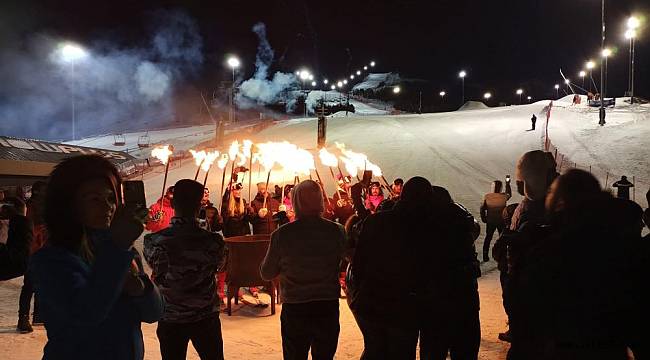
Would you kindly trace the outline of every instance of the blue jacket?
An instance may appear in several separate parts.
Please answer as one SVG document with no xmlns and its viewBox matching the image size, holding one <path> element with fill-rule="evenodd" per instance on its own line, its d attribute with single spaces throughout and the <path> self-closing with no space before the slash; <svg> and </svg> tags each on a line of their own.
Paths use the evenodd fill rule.
<svg viewBox="0 0 650 360">
<path fill-rule="evenodd" d="M 48 245 L 33 255 L 30 264 L 30 270 L 35 280 L 35 289 L 40 305 L 40 311 L 47 331 L 48 341 L 44 350 L 43 360 L 66 359 L 116 359 L 139 360 L 144 358 L 144 347 L 140 325 L 143 321 L 149 323 L 157 322 L 163 312 L 163 301 L 157 289 L 143 271 L 137 250 L 122 250 L 115 246 L 110 239 L 108 231 L 93 231 L 90 237 L 94 250 L 94 262 L 90 264 L 80 257 L 62 248 Z M 134 259 L 139 265 L 140 277 L 146 284 L 145 294 L 139 297 L 128 296 L 122 293 L 124 279 Z"/>
</svg>

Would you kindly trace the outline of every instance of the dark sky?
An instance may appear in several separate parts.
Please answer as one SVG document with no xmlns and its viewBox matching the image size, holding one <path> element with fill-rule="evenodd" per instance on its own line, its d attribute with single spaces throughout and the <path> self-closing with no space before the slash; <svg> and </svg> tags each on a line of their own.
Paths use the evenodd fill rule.
<svg viewBox="0 0 650 360">
<path fill-rule="evenodd" d="M 461 68 L 468 70 L 467 97 L 479 97 L 485 91 L 491 91 L 498 101 L 513 102 L 515 88 L 522 87 L 535 98 L 550 97 L 554 94 L 553 85 L 561 81 L 558 69 L 563 68 L 567 76 L 577 80 L 577 74 L 587 59 L 596 57 L 600 44 L 600 0 L 503 0 L 369 1 L 311 1 L 289 0 L 243 1 L 69 1 L 12 1 L 0 4 L 0 30 L 5 34 L 0 41 L 17 41 L 39 32 L 51 33 L 77 40 L 82 43 L 100 38 L 110 39 L 129 47 L 145 41 L 151 12 L 161 9 L 182 9 L 197 21 L 204 44 L 205 62 L 200 76 L 192 80 L 197 88 L 210 88 L 228 74 L 224 66 L 224 54 L 232 52 L 241 56 L 246 74 L 252 75 L 257 39 L 250 28 L 259 21 L 266 23 L 270 43 L 276 54 L 273 70 L 293 71 L 303 65 L 332 79 L 349 75 L 348 58 L 355 70 L 372 59 L 378 62 L 377 71 L 396 71 L 406 77 L 428 80 L 437 89 L 444 89 L 460 102 L 460 84 L 456 75 Z M 628 86 L 628 43 L 623 37 L 626 17 L 634 13 L 650 18 L 650 2 L 642 0 L 607 0 L 607 44 L 619 50 L 609 62 L 609 94 L 621 96 Z M 646 26 L 645 32 L 637 41 L 636 94 L 650 98 L 650 27 Z M 432 92 L 426 96 L 438 96 Z"/>
</svg>

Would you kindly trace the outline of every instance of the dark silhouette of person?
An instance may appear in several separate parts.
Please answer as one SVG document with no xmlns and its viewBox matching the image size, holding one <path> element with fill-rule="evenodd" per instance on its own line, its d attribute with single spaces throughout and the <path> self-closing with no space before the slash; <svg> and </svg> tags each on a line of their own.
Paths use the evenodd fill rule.
<svg viewBox="0 0 650 360">
<path fill-rule="evenodd" d="M 535 114 L 533 114 L 531 118 L 531 123 L 532 125 L 531 130 L 535 130 L 535 129 L 537 118 Z"/>
<path fill-rule="evenodd" d="M 617 188 L 617 197 L 620 198 L 629 200 L 630 199 L 629 192 L 631 187 L 634 187 L 634 184 L 630 182 L 629 181 L 626 176 L 622 176 L 620 180 L 614 183 L 612 186 Z"/>
</svg>

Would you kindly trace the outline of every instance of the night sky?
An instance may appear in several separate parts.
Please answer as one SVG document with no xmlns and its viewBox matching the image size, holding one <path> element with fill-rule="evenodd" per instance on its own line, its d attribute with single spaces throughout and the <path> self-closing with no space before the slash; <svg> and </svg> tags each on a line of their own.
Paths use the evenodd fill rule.
<svg viewBox="0 0 650 360">
<path fill-rule="evenodd" d="M 1 45 L 19 42 L 36 33 L 45 32 L 84 43 L 104 39 L 128 46 L 136 46 L 145 40 L 152 12 L 162 9 L 181 9 L 196 20 L 203 40 L 204 62 L 201 71 L 189 80 L 195 87 L 207 90 L 230 75 L 224 63 L 225 54 L 234 53 L 241 57 L 247 77 L 253 73 L 257 39 L 251 28 L 256 22 L 264 22 L 275 54 L 272 70 L 293 71 L 302 66 L 308 67 L 317 75 L 324 74 L 331 79 L 341 78 L 372 60 L 378 63 L 376 70 L 399 72 L 403 77 L 427 80 L 431 86 L 431 93 L 422 95 L 434 97 L 443 89 L 460 104 L 460 82 L 457 77 L 459 69 L 467 69 L 466 92 L 468 98 L 477 98 L 490 90 L 497 101 L 516 102 L 515 89 L 520 87 L 535 98 L 549 98 L 554 96 L 553 84 L 561 82 L 559 69 L 579 84 L 578 74 L 587 58 L 596 59 L 600 45 L 600 0 L 559 1 L 555 0 L 485 1 L 450 0 L 424 1 L 303 1 L 295 0 L 237 1 L 58 1 L 4 1 L 0 7 Z M 617 50 L 609 62 L 608 94 L 622 96 L 628 86 L 628 42 L 622 37 L 628 15 L 637 14 L 650 18 L 650 2 L 641 0 L 606 0 L 607 44 Z M 636 49 L 636 95 L 649 98 L 650 92 L 650 26 L 641 30 Z"/>
</svg>

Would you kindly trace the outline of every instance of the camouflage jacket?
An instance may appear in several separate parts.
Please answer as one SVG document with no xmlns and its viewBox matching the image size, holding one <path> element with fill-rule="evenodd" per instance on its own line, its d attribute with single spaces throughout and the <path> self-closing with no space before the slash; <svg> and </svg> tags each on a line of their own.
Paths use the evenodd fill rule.
<svg viewBox="0 0 650 360">
<path fill-rule="evenodd" d="M 217 268 L 223 257 L 225 244 L 221 235 L 201 229 L 196 221 L 176 217 L 171 220 L 170 227 L 155 233 L 146 235 L 144 239 L 144 257 L 152 269 L 152 277 L 164 298 L 166 305 L 162 321 L 184 323 L 199 321 L 219 311 L 219 303 L 216 290 L 215 275 Z"/>
</svg>

